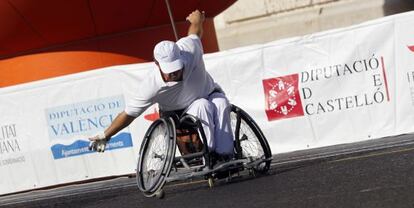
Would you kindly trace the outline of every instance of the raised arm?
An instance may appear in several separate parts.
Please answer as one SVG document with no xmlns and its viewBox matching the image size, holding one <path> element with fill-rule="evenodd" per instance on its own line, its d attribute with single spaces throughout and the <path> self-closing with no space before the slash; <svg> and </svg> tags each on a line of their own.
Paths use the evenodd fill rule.
<svg viewBox="0 0 414 208">
<path fill-rule="evenodd" d="M 203 12 L 198 11 L 200 10 L 196 10 L 187 16 L 186 20 L 190 22 L 191 24 L 188 30 L 188 35 L 194 34 L 198 36 L 201 40 L 201 38 L 203 34 L 203 23 L 205 19 L 205 15 L 203 10 Z"/>
</svg>

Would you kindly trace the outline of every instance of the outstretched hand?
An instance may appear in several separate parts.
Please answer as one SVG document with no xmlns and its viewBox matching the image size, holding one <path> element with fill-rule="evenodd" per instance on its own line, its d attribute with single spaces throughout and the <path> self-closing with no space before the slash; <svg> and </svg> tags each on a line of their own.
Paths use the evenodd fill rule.
<svg viewBox="0 0 414 208">
<path fill-rule="evenodd" d="M 90 140 L 89 149 L 91 151 L 104 152 L 106 147 L 106 144 L 108 140 L 103 133 L 90 138 L 88 139 Z"/>
</svg>

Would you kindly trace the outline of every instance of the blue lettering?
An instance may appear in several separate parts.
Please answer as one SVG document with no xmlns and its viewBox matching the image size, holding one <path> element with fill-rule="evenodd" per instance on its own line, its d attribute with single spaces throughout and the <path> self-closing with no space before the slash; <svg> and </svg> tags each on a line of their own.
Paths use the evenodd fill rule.
<svg viewBox="0 0 414 208">
<path fill-rule="evenodd" d="M 78 110 L 79 109 L 75 108 L 70 111 L 72 112 L 71 115 L 78 115 Z"/>
<path fill-rule="evenodd" d="M 89 130 L 85 128 L 85 124 L 87 123 L 83 122 L 86 120 L 83 119 L 78 121 L 79 127 L 79 131 L 81 132 Z"/>
<path fill-rule="evenodd" d="M 89 113 L 93 112 L 93 106 L 89 106 L 85 109 L 88 109 L 86 111 Z"/>
<path fill-rule="evenodd" d="M 115 101 L 115 102 L 108 103 L 108 105 L 109 109 L 118 108 L 120 107 L 120 105 L 119 101 Z"/>
<path fill-rule="evenodd" d="M 60 133 L 60 135 L 69 134 L 70 133 L 66 125 L 63 123 L 62 126 Z"/>
<path fill-rule="evenodd" d="M 57 127 L 56 129 L 54 125 L 51 125 L 51 127 L 56 137 L 58 134 L 58 132 L 60 128 L 60 126 L 58 123 Z"/>
<path fill-rule="evenodd" d="M 95 107 L 96 112 L 97 111 L 101 111 L 105 109 L 105 105 L 101 103 L 102 104 L 100 104 L 96 106 Z"/>
<path fill-rule="evenodd" d="M 81 113 L 81 114 L 85 114 L 89 111 L 87 109 L 83 108 L 80 109 Z"/>
<path fill-rule="evenodd" d="M 62 111 L 61 113 L 60 111 L 60 116 L 58 116 L 58 118 L 62 118 L 66 116 L 69 117 L 70 115 L 69 111 Z"/>
<path fill-rule="evenodd" d="M 56 118 L 57 117 L 55 113 L 50 113 L 49 115 L 49 119 L 52 120 Z"/>
<path fill-rule="evenodd" d="M 103 117 L 102 115 L 99 119 L 99 123 L 101 127 L 104 127 L 109 126 L 110 122 L 108 122 L 108 115 L 104 115 Z"/>
<path fill-rule="evenodd" d="M 94 121 L 95 120 L 94 122 L 93 120 L 89 118 L 88 120 L 89 128 L 90 130 L 91 128 L 91 124 L 96 128 L 98 128 L 98 124 L 96 120 L 97 120 L 95 117 Z"/>
</svg>

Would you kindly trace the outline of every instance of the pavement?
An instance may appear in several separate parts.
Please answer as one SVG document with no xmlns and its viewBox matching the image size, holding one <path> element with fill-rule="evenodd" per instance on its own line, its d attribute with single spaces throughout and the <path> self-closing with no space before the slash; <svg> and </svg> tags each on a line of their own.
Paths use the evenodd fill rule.
<svg viewBox="0 0 414 208">
<path fill-rule="evenodd" d="M 3 196 L 0 196 L 0 207 L 130 207 L 225 207 L 237 205 L 238 208 L 247 207 L 380 207 L 414 207 L 414 133 L 360 142 L 292 152 L 274 155 L 270 172 L 263 176 L 252 177 L 245 173 L 231 181 L 218 181 L 215 187 L 210 189 L 205 180 L 197 180 L 168 184 L 165 188 L 166 195 L 165 199 L 147 198 L 140 193 L 136 185 L 135 176 L 126 176 L 80 184 L 76 184 Z"/>
</svg>

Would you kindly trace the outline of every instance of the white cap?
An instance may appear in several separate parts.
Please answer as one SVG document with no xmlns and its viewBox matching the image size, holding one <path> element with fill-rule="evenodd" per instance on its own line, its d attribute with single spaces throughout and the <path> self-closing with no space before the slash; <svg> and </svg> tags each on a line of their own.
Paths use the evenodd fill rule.
<svg viewBox="0 0 414 208">
<path fill-rule="evenodd" d="M 161 41 L 155 46 L 154 51 L 154 56 L 155 60 L 159 63 L 161 70 L 164 73 L 171 73 L 179 70 L 183 68 L 183 62 L 182 62 L 179 48 L 175 42 L 171 41 Z"/>
</svg>

